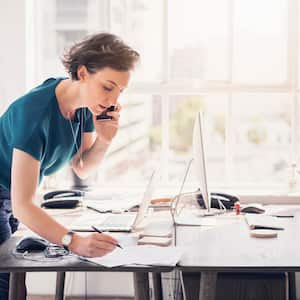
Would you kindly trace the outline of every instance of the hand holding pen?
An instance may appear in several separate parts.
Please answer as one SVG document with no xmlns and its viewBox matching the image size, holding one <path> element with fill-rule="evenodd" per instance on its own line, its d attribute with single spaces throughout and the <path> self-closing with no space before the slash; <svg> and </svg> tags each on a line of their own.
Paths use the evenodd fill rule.
<svg viewBox="0 0 300 300">
<path fill-rule="evenodd" d="M 97 232 L 101 234 L 104 232 L 100 230 L 94 226 L 91 226 L 92 229 Z M 117 244 L 113 244 L 116 246 L 122 249 L 124 248 L 118 243 Z M 106 241 L 109 243 L 111 242 Z"/>
</svg>

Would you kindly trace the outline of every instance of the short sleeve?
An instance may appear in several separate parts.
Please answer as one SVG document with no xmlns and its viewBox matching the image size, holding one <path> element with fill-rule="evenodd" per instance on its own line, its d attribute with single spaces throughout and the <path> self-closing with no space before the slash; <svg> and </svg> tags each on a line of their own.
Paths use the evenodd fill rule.
<svg viewBox="0 0 300 300">
<path fill-rule="evenodd" d="M 16 139 L 16 141 L 14 143 L 13 148 L 15 148 L 23 151 L 27 153 L 37 160 L 40 161 L 42 160 L 43 154 L 43 146 L 40 142 L 39 143 L 37 138 L 31 138 L 27 139 Z"/>
<path fill-rule="evenodd" d="M 37 160 L 41 161 L 43 157 L 45 147 L 44 128 L 40 126 L 39 122 L 34 122 L 31 118 L 31 120 L 24 115 L 19 112 L 15 112 L 14 116 L 13 116 L 11 125 L 12 129 L 12 148 L 16 148 L 23 151 L 27 153 Z"/>
</svg>

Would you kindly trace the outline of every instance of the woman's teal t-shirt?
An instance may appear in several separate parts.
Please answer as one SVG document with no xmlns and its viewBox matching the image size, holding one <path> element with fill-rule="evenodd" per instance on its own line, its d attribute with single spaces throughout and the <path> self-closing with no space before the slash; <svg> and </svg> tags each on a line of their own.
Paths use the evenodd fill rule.
<svg viewBox="0 0 300 300">
<path fill-rule="evenodd" d="M 76 111 L 74 120 L 70 121 L 64 118 L 60 111 L 55 93 L 55 89 L 58 83 L 65 78 L 50 78 L 43 83 L 12 103 L 5 113 L 0 118 L 0 184 L 9 190 L 11 183 L 11 170 L 13 149 L 16 148 L 29 154 L 40 162 L 40 176 L 39 180 L 41 181 L 44 175 L 50 175 L 59 169 L 65 164 L 70 161 L 77 151 L 72 130 L 73 128 L 78 148 L 81 144 L 81 132 L 90 132 L 94 130 L 92 115 L 90 111 L 86 108 L 80 109 Z"/>
</svg>

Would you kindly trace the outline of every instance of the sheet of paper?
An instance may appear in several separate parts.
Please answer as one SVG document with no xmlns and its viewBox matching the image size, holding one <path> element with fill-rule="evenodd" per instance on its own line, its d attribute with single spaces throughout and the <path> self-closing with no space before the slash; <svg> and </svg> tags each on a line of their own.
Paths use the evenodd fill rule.
<svg viewBox="0 0 300 300">
<path fill-rule="evenodd" d="M 79 231 L 93 231 L 91 226 L 94 226 L 100 229 L 104 230 L 103 227 L 108 228 L 105 226 L 103 226 L 103 224 L 107 218 L 111 217 L 111 216 L 115 218 L 124 224 L 123 227 L 125 227 L 126 223 L 122 222 L 124 217 L 129 218 L 130 218 L 131 224 L 132 224 L 136 216 L 136 213 L 135 213 L 129 212 L 131 213 L 126 213 L 127 215 L 126 216 L 121 214 L 100 213 L 92 215 L 83 215 L 80 217 L 74 219 L 69 226 L 72 230 Z M 129 222 L 128 220 L 127 218 L 127 222 Z"/>
<path fill-rule="evenodd" d="M 99 214 L 101 213 L 94 215 L 83 215 L 79 217 L 72 220 L 71 224 L 69 225 L 72 230 L 91 230 L 92 232 L 91 225 L 96 226 L 101 223 L 107 218 L 107 214 Z"/>
<path fill-rule="evenodd" d="M 161 220 L 157 221 L 154 219 L 146 225 L 142 233 L 140 234 L 143 236 L 151 236 L 164 237 L 168 237 L 172 236 L 173 230 L 173 222 L 170 220 Z"/>
<path fill-rule="evenodd" d="M 86 207 L 94 208 L 94 209 L 99 211 L 100 212 L 120 211 L 123 211 L 128 210 L 140 204 L 141 200 L 142 199 L 135 198 L 133 199 L 123 199 L 103 200 L 93 200 L 85 199 L 83 203 Z"/>
<path fill-rule="evenodd" d="M 114 267 L 124 265 L 146 265 L 169 266 L 175 266 L 180 259 L 183 253 L 183 249 L 176 247 L 163 247 L 147 245 L 143 245 L 139 246 L 130 246 L 123 249 L 116 248 L 114 251 L 102 257 L 90 258 L 84 258 L 84 259 L 97 264 L 108 267 Z"/>
<path fill-rule="evenodd" d="M 261 215 L 251 214 L 246 214 L 245 217 L 246 221 L 251 229 L 273 229 L 282 230 L 284 229 L 284 225 L 280 219 L 276 217 L 265 215 L 259 214 Z"/>
<path fill-rule="evenodd" d="M 266 211 L 265 214 L 271 216 L 288 217 L 288 216 L 292 217 L 296 215 L 295 214 L 299 213 L 300 209 L 299 206 L 294 206 L 290 205 L 292 206 L 284 206 L 286 207 L 278 206 L 265 206 Z"/>
<path fill-rule="evenodd" d="M 178 216 L 176 216 L 175 220 L 177 225 L 197 226 L 215 226 L 216 224 L 216 218 L 214 217 L 208 216 L 210 217 L 196 216 L 195 214 L 189 213 L 183 213 Z"/>
<path fill-rule="evenodd" d="M 123 248 L 131 246 L 135 246 L 137 245 L 138 237 L 137 235 L 131 234 L 127 234 L 123 235 L 118 233 L 107 233 L 114 237 Z"/>
</svg>

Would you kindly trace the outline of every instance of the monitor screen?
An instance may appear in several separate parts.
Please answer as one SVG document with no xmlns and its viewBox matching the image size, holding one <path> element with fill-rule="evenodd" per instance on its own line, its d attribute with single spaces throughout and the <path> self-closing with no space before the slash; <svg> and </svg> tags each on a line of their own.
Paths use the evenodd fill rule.
<svg viewBox="0 0 300 300">
<path fill-rule="evenodd" d="M 203 117 L 201 112 L 198 112 L 195 120 L 193 134 L 193 150 L 194 166 L 201 193 L 202 193 L 203 199 L 207 210 L 209 213 L 211 206 L 211 201 L 209 191 L 208 193 L 207 178 L 206 162 L 205 153 L 205 146 L 203 136 L 204 135 L 203 128 Z"/>
</svg>

